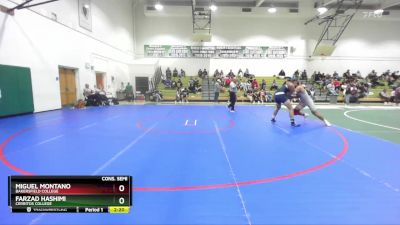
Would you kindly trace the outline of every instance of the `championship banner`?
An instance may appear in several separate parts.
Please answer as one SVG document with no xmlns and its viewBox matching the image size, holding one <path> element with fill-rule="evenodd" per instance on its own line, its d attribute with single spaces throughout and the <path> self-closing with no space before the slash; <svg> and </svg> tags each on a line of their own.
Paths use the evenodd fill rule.
<svg viewBox="0 0 400 225">
<path fill-rule="evenodd" d="M 202 58 L 225 59 L 282 59 L 287 57 L 288 53 L 288 47 L 284 46 L 216 46 L 193 46 L 171 45 L 144 45 L 144 51 L 145 57 L 150 58 Z"/>
</svg>

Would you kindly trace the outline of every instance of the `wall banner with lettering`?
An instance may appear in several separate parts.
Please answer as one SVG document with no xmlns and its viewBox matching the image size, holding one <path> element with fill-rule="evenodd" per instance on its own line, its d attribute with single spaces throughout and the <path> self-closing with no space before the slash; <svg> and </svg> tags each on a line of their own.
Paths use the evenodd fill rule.
<svg viewBox="0 0 400 225">
<path fill-rule="evenodd" d="M 152 58 L 210 58 L 219 59 L 217 58 L 226 59 L 279 59 L 286 58 L 288 54 L 288 47 L 284 46 L 272 46 L 268 47 L 264 46 L 192 46 L 170 45 L 145 45 L 144 48 L 145 57 Z"/>
</svg>

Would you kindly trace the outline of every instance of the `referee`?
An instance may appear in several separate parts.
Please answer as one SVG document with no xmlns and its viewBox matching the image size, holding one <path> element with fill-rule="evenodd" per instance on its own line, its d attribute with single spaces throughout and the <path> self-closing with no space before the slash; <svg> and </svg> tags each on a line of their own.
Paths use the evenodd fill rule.
<svg viewBox="0 0 400 225">
<path fill-rule="evenodd" d="M 237 99 L 237 95 L 236 95 L 238 90 L 237 85 L 237 80 L 238 79 L 234 78 L 233 79 L 230 83 L 230 105 L 229 103 L 228 107 L 230 110 L 230 112 L 235 112 L 235 104 Z"/>
</svg>

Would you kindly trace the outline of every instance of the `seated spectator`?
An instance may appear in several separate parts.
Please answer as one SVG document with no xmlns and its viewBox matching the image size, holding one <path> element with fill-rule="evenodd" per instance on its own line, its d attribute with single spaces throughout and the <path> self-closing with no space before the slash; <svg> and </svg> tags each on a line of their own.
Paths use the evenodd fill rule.
<svg viewBox="0 0 400 225">
<path fill-rule="evenodd" d="M 172 81 L 173 80 L 167 79 L 162 81 L 165 86 L 165 87 L 170 88 L 172 87 Z"/>
<path fill-rule="evenodd" d="M 351 78 L 350 70 L 348 70 L 344 73 L 343 72 L 343 77 L 346 81 L 347 80 Z"/>
<path fill-rule="evenodd" d="M 186 73 L 182 68 L 180 71 L 179 77 L 182 78 L 182 77 L 186 77 Z"/>
<path fill-rule="evenodd" d="M 350 87 L 349 92 L 349 103 L 358 103 L 358 90 L 357 86 L 353 83 Z"/>
<path fill-rule="evenodd" d="M 233 78 L 229 78 L 225 80 L 225 86 L 229 86 Z"/>
<path fill-rule="evenodd" d="M 236 76 L 235 75 L 232 71 L 232 68 L 228 74 L 228 76 L 232 78 Z"/>
<path fill-rule="evenodd" d="M 203 74 L 203 72 L 200 68 L 198 72 L 198 77 L 202 78 Z"/>
<path fill-rule="evenodd" d="M 188 99 L 189 95 L 189 90 L 186 88 L 182 88 L 181 91 L 181 100 L 183 103 L 187 102 L 185 103 L 189 103 Z"/>
<path fill-rule="evenodd" d="M 253 102 L 252 101 L 253 104 L 260 103 L 261 103 L 260 94 L 260 92 L 256 91 L 254 91 L 253 94 L 252 98 Z"/>
<path fill-rule="evenodd" d="M 299 70 L 296 70 L 293 75 L 292 78 L 292 80 L 296 81 L 294 80 L 299 80 L 299 74 L 300 76 Z"/>
<path fill-rule="evenodd" d="M 265 91 L 267 87 L 267 84 L 265 80 L 263 78 L 261 85 L 261 90 L 264 90 Z"/>
<path fill-rule="evenodd" d="M 216 78 L 217 77 L 219 77 L 219 73 L 218 69 L 216 69 L 213 76 Z"/>
<path fill-rule="evenodd" d="M 177 79 L 179 80 L 177 81 L 176 85 L 178 88 L 182 88 L 183 87 L 183 83 L 182 83 L 181 79 Z"/>
<path fill-rule="evenodd" d="M 245 91 L 245 95 L 252 104 L 253 100 L 253 91 L 254 90 L 250 89 L 249 90 L 248 89 L 246 93 Z"/>
<path fill-rule="evenodd" d="M 336 92 L 339 92 L 341 87 L 341 82 L 339 80 L 335 79 L 334 78 L 333 82 Z"/>
<path fill-rule="evenodd" d="M 189 88 L 188 88 L 190 92 L 196 94 L 195 80 L 194 82 L 193 78 L 190 78 L 189 83 Z"/>
<path fill-rule="evenodd" d="M 240 68 L 238 72 L 238 77 L 242 77 L 244 75 L 242 70 Z"/>
<path fill-rule="evenodd" d="M 246 92 L 251 88 L 251 84 L 248 82 L 241 82 L 240 84 L 240 88 L 245 92 Z"/>
<path fill-rule="evenodd" d="M 359 95 L 358 93 L 358 98 L 363 98 L 369 95 L 369 88 L 368 84 L 360 83 L 358 85 Z"/>
<path fill-rule="evenodd" d="M 338 95 L 336 91 L 335 85 L 333 80 L 332 79 L 331 83 L 330 83 L 326 86 L 328 91 L 330 95 L 334 95 L 334 96 Z"/>
<path fill-rule="evenodd" d="M 308 79 L 306 70 L 304 70 L 301 74 L 301 78 L 299 79 L 306 81 L 308 80 L 306 79 Z"/>
<path fill-rule="evenodd" d="M 250 76 L 249 70 L 247 67 L 243 75 L 246 79 L 247 78 Z"/>
<path fill-rule="evenodd" d="M 85 84 L 85 87 L 83 93 L 84 97 L 86 98 L 91 95 L 94 94 L 94 91 L 90 89 L 89 84 Z"/>
<path fill-rule="evenodd" d="M 336 70 L 335 72 L 334 70 L 333 76 L 332 74 L 333 79 L 339 80 L 339 75 Z"/>
<path fill-rule="evenodd" d="M 178 70 L 175 68 L 174 67 L 173 73 L 173 77 L 178 77 Z"/>
<path fill-rule="evenodd" d="M 384 105 L 385 105 L 389 104 L 390 100 L 390 98 L 387 93 L 387 91 L 388 90 L 384 89 L 379 93 L 379 96 L 384 103 Z"/>
<path fill-rule="evenodd" d="M 272 91 L 273 90 L 277 90 L 279 88 L 277 84 L 275 79 L 274 79 L 271 85 L 270 90 Z"/>
<path fill-rule="evenodd" d="M 362 76 L 360 71 L 358 70 L 356 74 L 356 78 L 361 79 L 362 79 Z"/>
<path fill-rule="evenodd" d="M 177 88 L 177 82 L 174 80 L 172 80 L 171 88 Z"/>
<path fill-rule="evenodd" d="M 203 78 L 206 78 L 208 75 L 208 73 L 206 69 L 204 69 L 202 75 Z"/>
<path fill-rule="evenodd" d="M 166 76 L 167 80 L 171 80 L 172 78 L 172 74 L 170 68 L 168 67 L 166 71 Z"/>
<path fill-rule="evenodd" d="M 259 87 L 258 81 L 255 79 L 254 78 L 251 85 L 254 90 L 257 90 Z"/>
<path fill-rule="evenodd" d="M 314 98 L 315 100 L 315 89 L 313 85 L 309 90 L 309 94 L 313 100 Z"/>
<path fill-rule="evenodd" d="M 278 73 L 278 77 L 282 79 L 285 79 L 286 75 L 283 69 Z"/>
</svg>

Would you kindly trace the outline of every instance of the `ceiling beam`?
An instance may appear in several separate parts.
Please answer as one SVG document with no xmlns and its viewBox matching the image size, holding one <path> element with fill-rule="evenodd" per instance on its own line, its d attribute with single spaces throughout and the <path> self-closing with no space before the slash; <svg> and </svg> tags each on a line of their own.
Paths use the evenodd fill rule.
<svg viewBox="0 0 400 225">
<path fill-rule="evenodd" d="M 257 0 L 256 3 L 256 7 L 259 7 L 263 4 L 265 0 Z"/>
</svg>

